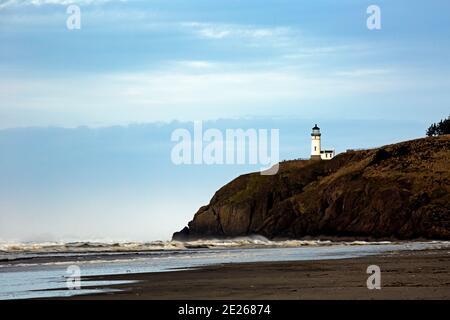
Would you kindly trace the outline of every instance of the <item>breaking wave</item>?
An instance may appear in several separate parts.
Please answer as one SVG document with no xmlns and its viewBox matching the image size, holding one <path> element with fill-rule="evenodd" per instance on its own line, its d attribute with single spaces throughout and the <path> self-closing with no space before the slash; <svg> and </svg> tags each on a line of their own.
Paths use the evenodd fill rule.
<svg viewBox="0 0 450 320">
<path fill-rule="evenodd" d="M 250 237 L 245 237 L 229 239 L 220 239 L 200 240 L 183 242 L 175 241 L 130 242 L 93 242 L 89 241 L 75 242 L 54 242 L 34 243 L 30 242 L 26 243 L 0 243 L 0 252 L 5 253 L 79 253 L 120 252 L 132 252 L 174 250 L 182 250 L 207 248 L 251 248 L 272 247 L 276 248 L 285 247 L 319 246 L 342 245 L 373 245 L 392 244 L 388 241 L 374 242 L 359 241 L 345 242 L 339 242 L 315 240 L 295 240 L 273 241 L 267 239 L 261 236 L 254 236 Z"/>
</svg>

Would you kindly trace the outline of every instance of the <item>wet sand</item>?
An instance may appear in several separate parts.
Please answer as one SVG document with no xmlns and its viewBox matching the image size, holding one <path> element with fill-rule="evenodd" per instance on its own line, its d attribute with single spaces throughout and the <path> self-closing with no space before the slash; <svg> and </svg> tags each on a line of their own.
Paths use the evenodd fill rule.
<svg viewBox="0 0 450 320">
<path fill-rule="evenodd" d="M 68 299 L 189 299 L 290 299 L 433 299 L 450 299 L 450 249 L 439 250 L 405 251 L 352 259 L 290 262 L 268 262 L 216 265 L 203 268 L 172 272 L 134 274 L 88 277 L 82 279 L 97 280 L 136 280 L 140 282 L 109 287 L 124 291 L 72 297 Z M 381 290 L 368 290 L 366 283 L 369 276 L 366 272 L 368 265 L 378 265 L 381 269 Z"/>
</svg>

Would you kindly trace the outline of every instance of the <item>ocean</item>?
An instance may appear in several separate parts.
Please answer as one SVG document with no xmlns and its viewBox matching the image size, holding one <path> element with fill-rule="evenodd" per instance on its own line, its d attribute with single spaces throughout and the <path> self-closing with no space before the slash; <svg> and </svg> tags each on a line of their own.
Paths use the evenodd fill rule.
<svg viewBox="0 0 450 320">
<path fill-rule="evenodd" d="M 0 300 L 11 299 L 23 299 L 53 297 L 61 297 L 113 291 L 104 286 L 122 283 L 121 281 L 91 281 L 82 279 L 80 288 L 69 290 L 67 285 L 73 283 L 73 265 L 79 271 L 81 276 L 158 272 L 171 272 L 204 266 L 231 263 L 281 261 L 295 261 L 354 258 L 400 250 L 414 250 L 450 248 L 450 241 L 398 242 L 368 242 L 362 241 L 340 242 L 309 240 L 270 241 L 262 237 L 250 237 L 227 240 L 203 240 L 188 242 L 166 241 L 140 242 L 104 242 L 0 243 Z"/>
</svg>

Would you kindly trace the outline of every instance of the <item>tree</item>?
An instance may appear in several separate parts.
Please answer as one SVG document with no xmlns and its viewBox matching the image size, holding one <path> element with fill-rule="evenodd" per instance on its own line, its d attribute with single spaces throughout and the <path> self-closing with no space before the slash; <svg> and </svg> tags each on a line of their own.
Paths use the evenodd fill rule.
<svg viewBox="0 0 450 320">
<path fill-rule="evenodd" d="M 443 135 L 450 134 L 450 116 L 448 116 L 447 119 L 443 119 L 438 123 L 434 123 L 428 128 L 426 132 L 427 136 L 438 136 Z"/>
</svg>

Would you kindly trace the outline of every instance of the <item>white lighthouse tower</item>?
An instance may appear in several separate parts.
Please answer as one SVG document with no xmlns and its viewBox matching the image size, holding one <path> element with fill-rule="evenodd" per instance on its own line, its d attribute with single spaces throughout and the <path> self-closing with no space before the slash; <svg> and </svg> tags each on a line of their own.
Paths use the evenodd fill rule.
<svg viewBox="0 0 450 320">
<path fill-rule="evenodd" d="M 311 160 L 331 160 L 335 155 L 335 151 L 333 150 L 321 150 L 321 135 L 320 128 L 316 125 L 312 128 L 311 139 Z"/>
<path fill-rule="evenodd" d="M 311 139 L 311 160 L 321 160 L 321 137 L 320 128 L 316 125 L 312 128 Z"/>
</svg>

